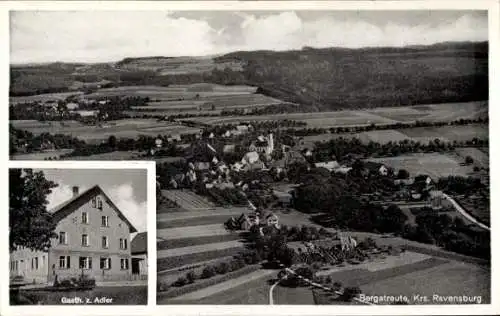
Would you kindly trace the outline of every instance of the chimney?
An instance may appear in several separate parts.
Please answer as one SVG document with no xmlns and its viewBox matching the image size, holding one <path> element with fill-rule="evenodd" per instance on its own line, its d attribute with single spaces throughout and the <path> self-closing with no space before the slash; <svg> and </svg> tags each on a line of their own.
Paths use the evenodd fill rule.
<svg viewBox="0 0 500 316">
<path fill-rule="evenodd" d="M 74 186 L 72 187 L 73 197 L 74 197 L 78 195 L 79 193 L 79 188 L 78 186 Z"/>
</svg>

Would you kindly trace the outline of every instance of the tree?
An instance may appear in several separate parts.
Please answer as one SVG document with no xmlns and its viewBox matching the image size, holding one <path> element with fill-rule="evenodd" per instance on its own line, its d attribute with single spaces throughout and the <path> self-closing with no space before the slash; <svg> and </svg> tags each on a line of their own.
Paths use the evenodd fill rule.
<svg viewBox="0 0 500 316">
<path fill-rule="evenodd" d="M 465 161 L 466 164 L 469 165 L 473 163 L 474 161 L 474 159 L 470 156 L 466 156 Z"/>
<path fill-rule="evenodd" d="M 397 174 L 397 178 L 400 179 L 408 179 L 409 177 L 410 176 L 408 171 L 404 169 L 399 169 Z"/>
<path fill-rule="evenodd" d="M 117 144 L 117 140 L 115 136 L 114 135 L 110 135 L 108 138 L 108 146 L 114 149 L 115 148 Z"/>
<path fill-rule="evenodd" d="M 50 247 L 51 239 L 58 236 L 54 233 L 57 224 L 53 219 L 52 214 L 47 211 L 47 197 L 57 185 L 53 182 L 46 179 L 42 171 L 35 172 L 31 169 L 9 169 L 9 178 L 9 245 L 10 251 L 14 251 L 19 247 L 25 247 L 34 250 L 46 250 Z"/>
</svg>

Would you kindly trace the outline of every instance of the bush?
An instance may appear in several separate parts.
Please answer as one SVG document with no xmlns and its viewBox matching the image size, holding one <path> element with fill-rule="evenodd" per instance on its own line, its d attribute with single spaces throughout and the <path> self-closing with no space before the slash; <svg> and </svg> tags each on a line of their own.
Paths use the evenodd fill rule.
<svg viewBox="0 0 500 316">
<path fill-rule="evenodd" d="M 208 266 L 203 269 L 201 274 L 201 278 L 205 279 L 213 277 L 216 273 L 214 267 L 212 266 Z"/>
<path fill-rule="evenodd" d="M 347 302 L 348 301 L 350 301 L 359 294 L 363 293 L 359 287 L 346 287 L 344 291 L 342 297 L 343 300 Z"/>
<path fill-rule="evenodd" d="M 327 276 L 325 280 L 326 284 L 331 284 L 332 283 L 332 279 L 331 276 Z"/>
<path fill-rule="evenodd" d="M 197 278 L 197 276 L 194 271 L 189 271 L 186 275 L 186 279 L 188 283 L 189 284 L 194 283 L 194 282 Z"/>
<path fill-rule="evenodd" d="M 215 271 L 219 274 L 224 274 L 228 272 L 229 270 L 229 264 L 226 262 L 221 262 L 215 267 Z"/>
<path fill-rule="evenodd" d="M 161 292 L 166 291 L 170 288 L 169 287 L 168 283 L 164 282 L 157 282 L 157 292 Z"/>
<path fill-rule="evenodd" d="M 336 291 L 340 291 L 341 290 L 343 286 L 341 282 L 334 282 L 332 285 L 332 290 Z"/>
<path fill-rule="evenodd" d="M 188 282 L 188 280 L 186 278 L 181 276 L 182 277 L 180 277 L 175 281 L 173 285 L 179 287 L 181 287 L 187 284 Z"/>
<path fill-rule="evenodd" d="M 63 281 L 59 282 L 59 286 L 62 287 L 75 287 L 75 285 L 71 280 L 67 279 L 65 280 L 61 280 Z"/>
</svg>

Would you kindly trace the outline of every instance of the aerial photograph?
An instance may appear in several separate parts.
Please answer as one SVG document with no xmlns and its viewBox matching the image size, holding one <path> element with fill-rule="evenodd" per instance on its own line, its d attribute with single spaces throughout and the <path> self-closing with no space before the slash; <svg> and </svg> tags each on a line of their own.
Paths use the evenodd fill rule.
<svg viewBox="0 0 500 316">
<path fill-rule="evenodd" d="M 159 305 L 231 304 L 281 305 L 402 305 L 491 304 L 491 281 L 489 122 L 489 68 L 488 10 L 317 11 L 299 10 L 268 11 L 10 11 L 9 155 L 11 160 L 147 160 L 156 162 L 156 248 L 156 300 Z M 26 274 L 23 281 L 63 279 L 69 271 L 77 273 L 77 258 L 71 260 L 71 270 L 58 271 L 73 250 L 59 245 L 47 252 L 48 261 L 58 257 L 55 274 L 52 267 L 36 273 L 18 263 L 24 257 L 11 255 L 11 291 L 23 268 Z M 127 253 L 134 273 L 134 253 Z M 147 258 L 146 246 L 136 258 Z M 97 186 L 92 192 L 105 194 L 106 190 Z M 103 275 L 94 275 L 97 284 Z"/>
</svg>

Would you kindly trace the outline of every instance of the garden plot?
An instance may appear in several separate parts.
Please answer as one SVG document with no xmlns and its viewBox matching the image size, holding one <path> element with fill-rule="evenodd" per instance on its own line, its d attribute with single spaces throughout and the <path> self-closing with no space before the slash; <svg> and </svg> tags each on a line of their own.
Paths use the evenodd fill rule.
<svg viewBox="0 0 500 316">
<path fill-rule="evenodd" d="M 393 168 L 396 172 L 401 169 L 406 169 L 412 177 L 421 174 L 426 174 L 435 180 L 441 177 L 446 177 L 452 175 L 468 176 L 472 171 L 473 167 L 461 165 L 461 161 L 458 161 L 453 157 L 449 155 L 437 153 L 433 153 L 425 154 L 422 153 L 418 154 L 413 154 L 394 157 L 374 158 L 368 160 L 385 164 L 385 165 Z"/>
<path fill-rule="evenodd" d="M 189 190 L 162 190 L 162 195 L 171 201 L 175 202 L 183 208 L 187 210 L 196 210 L 212 208 L 215 206 L 214 204 L 204 197 L 197 194 Z"/>
</svg>

